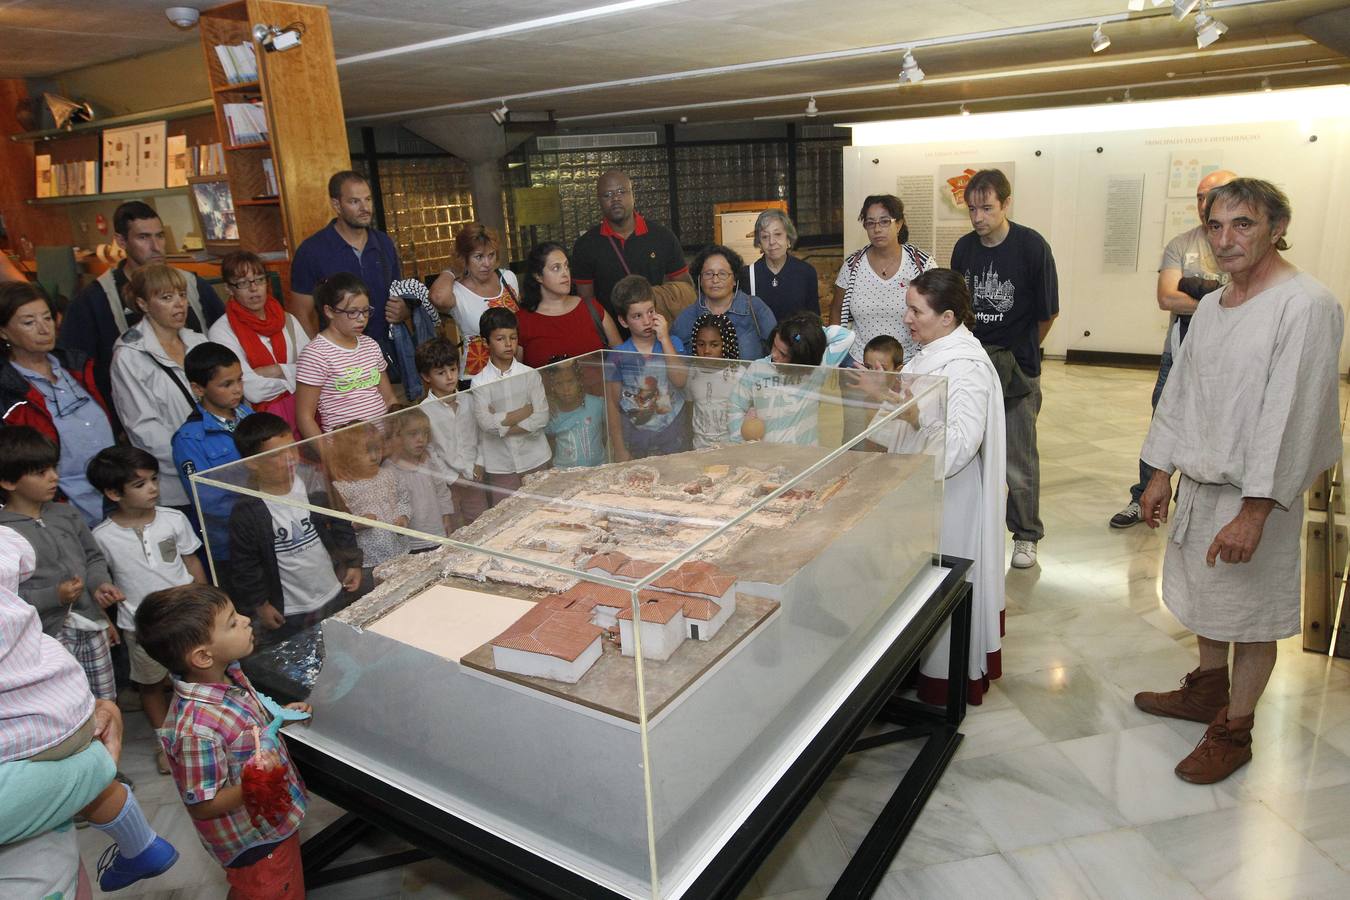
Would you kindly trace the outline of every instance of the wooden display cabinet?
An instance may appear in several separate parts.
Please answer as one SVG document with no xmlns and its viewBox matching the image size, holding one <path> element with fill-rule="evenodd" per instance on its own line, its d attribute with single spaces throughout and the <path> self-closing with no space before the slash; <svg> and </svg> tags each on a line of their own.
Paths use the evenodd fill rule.
<svg viewBox="0 0 1350 900">
<path fill-rule="evenodd" d="M 326 225 L 332 216 L 327 194 L 327 178 L 351 165 L 327 9 L 320 6 L 264 0 L 242 0 L 201 12 L 199 28 L 214 104 L 217 129 L 221 139 L 243 249 L 274 259 L 287 258 L 304 238 Z M 232 145 L 224 104 L 260 101 L 264 106 L 268 132 L 266 141 Z M 258 67 L 257 81 L 231 85 L 215 49 L 218 44 L 252 44 Z M 302 30 L 301 45 L 287 51 L 267 52 L 253 40 L 252 29 L 257 23 Z M 262 162 L 271 160 L 279 193 L 270 195 Z"/>
</svg>

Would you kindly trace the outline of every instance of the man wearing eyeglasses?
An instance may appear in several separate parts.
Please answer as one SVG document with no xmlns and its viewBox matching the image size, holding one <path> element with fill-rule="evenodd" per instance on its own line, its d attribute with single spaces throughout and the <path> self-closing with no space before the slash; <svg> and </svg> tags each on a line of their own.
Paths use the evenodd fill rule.
<svg viewBox="0 0 1350 900">
<path fill-rule="evenodd" d="M 614 316 L 610 295 L 615 284 L 629 274 L 643 275 L 654 286 L 678 282 L 685 287 L 675 302 L 661 302 L 672 298 L 658 298 L 657 310 L 673 321 L 674 314 L 693 300 L 693 285 L 679 240 L 669 228 L 649 221 L 635 211 L 635 198 L 631 178 L 621 171 L 611 170 L 601 175 L 597 182 L 597 197 L 602 215 L 602 221 L 579 237 L 574 246 L 571 263 L 572 282 L 578 294 L 585 299 L 598 299 L 608 312 Z"/>
<path fill-rule="evenodd" d="M 109 269 L 72 298 L 61 324 L 57 345 L 63 349 L 78 349 L 93 360 L 95 383 L 108 403 L 115 430 L 122 430 L 112 403 L 110 367 L 114 342 L 128 328 L 128 318 L 137 314 L 124 304 L 122 290 L 132 274 L 141 267 L 166 262 L 166 234 L 158 213 L 144 202 L 137 200 L 119 204 L 113 215 L 114 241 L 125 252 L 126 260 Z M 188 316 L 185 327 L 203 333 L 224 313 L 224 304 L 209 283 L 192 272 L 182 271 L 187 286 Z"/>
</svg>

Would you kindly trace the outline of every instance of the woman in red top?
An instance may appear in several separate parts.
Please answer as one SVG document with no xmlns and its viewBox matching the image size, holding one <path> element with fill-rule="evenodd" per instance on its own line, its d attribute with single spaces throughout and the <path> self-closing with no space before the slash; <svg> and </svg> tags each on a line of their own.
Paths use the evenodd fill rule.
<svg viewBox="0 0 1350 900">
<path fill-rule="evenodd" d="M 553 362 L 617 345 L 620 341 L 618 330 L 612 318 L 596 300 L 584 300 L 573 293 L 569 262 L 565 249 L 559 243 L 547 242 L 535 246 L 529 255 L 521 293 L 521 310 L 518 316 L 519 332 L 518 358 L 531 368 L 539 368 Z"/>
</svg>

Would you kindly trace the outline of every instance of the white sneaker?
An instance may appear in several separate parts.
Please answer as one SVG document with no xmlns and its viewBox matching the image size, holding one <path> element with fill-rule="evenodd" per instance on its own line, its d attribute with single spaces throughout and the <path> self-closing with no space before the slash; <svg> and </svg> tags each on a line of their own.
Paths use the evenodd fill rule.
<svg viewBox="0 0 1350 900">
<path fill-rule="evenodd" d="M 1037 544 L 1033 541 L 1014 540 L 1011 561 L 1012 567 L 1022 569 L 1029 568 L 1035 566 L 1037 561 Z"/>
</svg>

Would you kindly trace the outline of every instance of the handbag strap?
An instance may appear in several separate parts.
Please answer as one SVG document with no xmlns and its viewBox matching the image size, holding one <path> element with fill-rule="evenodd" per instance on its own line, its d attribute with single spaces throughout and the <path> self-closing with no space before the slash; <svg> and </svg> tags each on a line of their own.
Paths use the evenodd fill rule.
<svg viewBox="0 0 1350 900">
<path fill-rule="evenodd" d="M 586 309 L 601 341 L 602 347 L 608 347 L 608 339 L 604 331 L 601 317 L 597 314 L 596 310 L 590 301 L 585 298 L 580 298 L 582 304 Z"/>
<path fill-rule="evenodd" d="M 618 244 L 613 236 L 609 236 L 608 240 L 615 254 L 618 258 L 627 276 L 633 274 Z"/>
<path fill-rule="evenodd" d="M 167 374 L 171 381 L 178 389 L 188 403 L 190 410 L 195 410 L 197 403 L 195 399 L 184 385 L 177 377 L 173 370 L 157 358 L 150 354 L 151 360 L 162 370 Z"/>
</svg>

